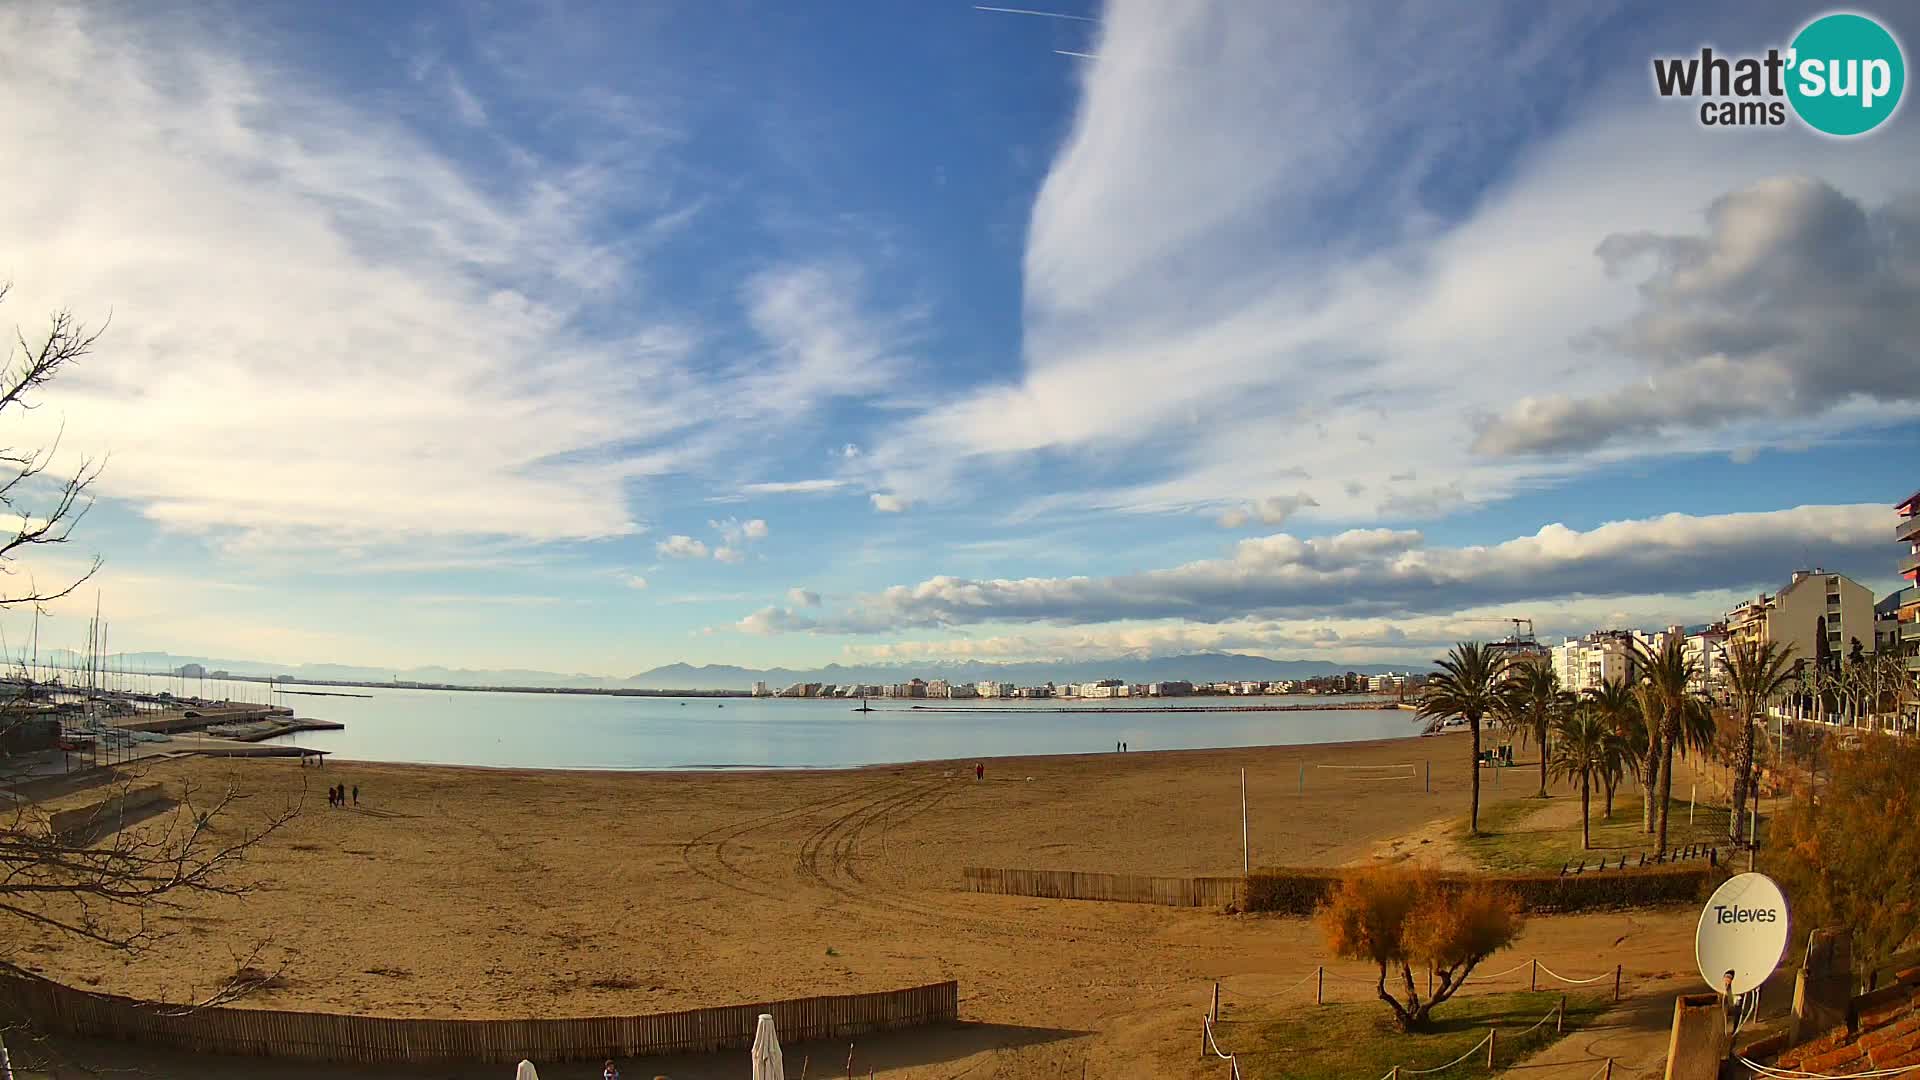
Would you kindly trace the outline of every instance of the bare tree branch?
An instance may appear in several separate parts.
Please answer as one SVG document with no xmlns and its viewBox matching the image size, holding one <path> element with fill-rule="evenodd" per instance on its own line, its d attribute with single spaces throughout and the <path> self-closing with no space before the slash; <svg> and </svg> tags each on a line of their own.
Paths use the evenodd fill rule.
<svg viewBox="0 0 1920 1080">
<path fill-rule="evenodd" d="M 70 476 L 60 482 L 57 491 L 48 492 L 43 476 L 55 461 L 61 441 L 58 436 L 44 449 L 23 450 L 10 446 L 0 447 L 0 507 L 19 518 L 10 533 L 0 528 L 0 573 L 12 573 L 8 564 L 35 546 L 65 544 L 93 504 L 91 488 L 100 475 L 104 463 L 84 457 Z M 107 327 L 91 329 L 79 322 L 70 310 L 55 311 L 36 346 L 17 325 L 5 366 L 0 368 L 0 416 L 13 408 L 33 410 L 32 392 L 90 353 Z M 43 591 L 31 582 L 25 592 L 14 596 L 0 591 L 0 608 L 21 604 L 36 605 L 65 597 L 96 574 L 102 563 L 96 555 L 88 569 L 64 587 Z M 0 281 L 0 303 L 4 301 L 11 285 Z"/>
</svg>

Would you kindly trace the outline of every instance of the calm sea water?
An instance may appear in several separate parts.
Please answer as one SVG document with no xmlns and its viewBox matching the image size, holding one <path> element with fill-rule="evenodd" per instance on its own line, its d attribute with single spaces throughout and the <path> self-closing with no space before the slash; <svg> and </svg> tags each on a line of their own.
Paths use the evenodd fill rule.
<svg viewBox="0 0 1920 1080">
<path fill-rule="evenodd" d="M 277 696 L 299 714 L 343 722 L 345 731 L 305 733 L 277 740 L 327 750 L 344 759 L 508 767 L 637 769 L 814 768 L 980 757 L 1112 751 L 1115 742 L 1126 741 L 1130 751 L 1335 742 L 1417 735 L 1411 712 L 1386 710 L 1209 713 L 1095 712 L 1083 706 L 1062 713 L 1017 705 L 955 702 L 947 713 L 912 710 L 903 703 L 874 701 L 874 713 L 855 713 L 858 701 L 650 698 L 353 688 L 369 698 Z M 1195 704 L 1232 704 L 1224 699 L 1192 699 Z"/>
</svg>

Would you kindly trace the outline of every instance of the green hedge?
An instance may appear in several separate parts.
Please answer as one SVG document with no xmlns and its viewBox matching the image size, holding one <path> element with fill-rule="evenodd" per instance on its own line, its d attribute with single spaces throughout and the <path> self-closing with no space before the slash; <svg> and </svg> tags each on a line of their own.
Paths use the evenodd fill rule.
<svg viewBox="0 0 1920 1080">
<path fill-rule="evenodd" d="M 1563 913 L 1703 902 L 1709 894 L 1714 868 L 1701 864 L 1587 872 L 1579 874 L 1464 875 L 1450 872 L 1442 877 L 1455 884 L 1488 883 L 1506 887 L 1516 895 L 1523 910 L 1539 913 Z M 1312 914 L 1341 882 L 1340 872 L 1323 869 L 1260 868 L 1247 877 L 1244 910 L 1304 916 Z"/>
</svg>

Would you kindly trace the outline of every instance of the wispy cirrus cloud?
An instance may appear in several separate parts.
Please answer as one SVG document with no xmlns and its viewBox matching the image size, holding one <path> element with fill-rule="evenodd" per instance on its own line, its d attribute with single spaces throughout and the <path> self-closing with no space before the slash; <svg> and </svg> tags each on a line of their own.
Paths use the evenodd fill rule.
<svg viewBox="0 0 1920 1080">
<path fill-rule="evenodd" d="M 1522 3 L 1477 4 L 1467 13 L 1420 8 L 1288 10 L 1253 0 L 1118 1 L 1107 5 L 1073 125 L 1036 198 L 1025 253 L 1023 371 L 893 428 L 868 456 L 886 491 L 986 492 L 1040 461 L 1081 481 L 1023 499 L 1026 513 L 1205 513 L 1237 527 L 1255 519 L 1248 493 L 1298 491 L 1301 471 L 1311 476 L 1316 522 L 1403 522 L 1438 517 L 1553 484 L 1625 457 L 1732 449 L 1756 440 L 1752 419 L 1791 426 L 1770 436 L 1814 440 L 1900 416 L 1898 408 L 1853 390 L 1886 384 L 1885 342 L 1901 340 L 1906 286 L 1853 293 L 1847 318 L 1872 313 L 1875 342 L 1857 358 L 1836 338 L 1822 351 L 1810 340 L 1845 320 L 1756 320 L 1751 388 L 1711 391 L 1729 319 L 1755 302 L 1723 293 L 1684 336 L 1673 323 L 1697 295 L 1641 290 L 1618 270 L 1623 237 L 1647 237 L 1642 260 L 1690 258 L 1703 208 L 1740 205 L 1744 237 L 1792 237 L 1794 216 L 1824 211 L 1751 194 L 1762 177 L 1812 175 L 1857 207 L 1892 207 L 1919 142 L 1912 127 L 1842 146 L 1796 130 L 1723 131 L 1703 157 L 1699 124 L 1656 101 L 1645 83 L 1647 50 L 1735 25 L 1792 27 L 1799 15 L 1788 8 L 1697 7 L 1652 24 L 1610 4 L 1539 14 Z M 1847 281 L 1911 276 L 1895 253 L 1866 239 L 1854 214 Z M 1803 347 L 1840 367 L 1830 392 L 1768 378 L 1777 358 Z M 1653 367 L 1674 381 L 1692 364 L 1694 393 L 1647 395 L 1619 384 Z M 1589 41 L 1604 32 L 1604 57 L 1576 63 Z M 1420 484 L 1392 480 L 1410 460 L 1422 464 Z M 1474 117 L 1464 128 L 1429 124 L 1441 115 Z M 1439 67 L 1418 60 L 1436 48 L 1453 59 Z M 1346 93 L 1357 70 L 1374 93 Z M 1893 213 L 1871 219 L 1891 235 Z"/>
<path fill-rule="evenodd" d="M 17 283 L 5 313 L 29 334 L 45 312 L 64 305 L 114 326 L 92 358 L 61 381 L 59 409 L 36 413 L 31 437 L 46 438 L 64 421 L 66 447 L 115 454 L 101 489 L 165 528 L 225 538 L 235 553 L 490 537 L 530 543 L 633 536 L 646 512 L 628 499 L 639 483 L 701 468 L 746 437 L 740 419 L 795 414 L 885 388 L 853 372 L 905 370 L 898 320 L 861 307 L 857 268 L 837 256 L 799 256 L 742 276 L 736 317 L 756 334 L 757 361 L 736 367 L 712 362 L 713 326 L 643 297 L 663 246 L 687 227 L 680 134 L 648 114 L 603 112 L 589 150 L 520 145 L 499 134 L 502 158 L 458 156 L 400 115 L 371 110 L 282 65 L 262 64 L 245 24 L 211 35 L 192 20 L 111 19 L 102 12 L 14 8 L 0 14 L 0 89 L 13 104 L 0 119 L 0 231 L 12 238 L 7 270 Z M 488 102 L 449 63 L 415 65 L 416 79 L 449 95 L 457 120 L 484 125 Z"/>
</svg>

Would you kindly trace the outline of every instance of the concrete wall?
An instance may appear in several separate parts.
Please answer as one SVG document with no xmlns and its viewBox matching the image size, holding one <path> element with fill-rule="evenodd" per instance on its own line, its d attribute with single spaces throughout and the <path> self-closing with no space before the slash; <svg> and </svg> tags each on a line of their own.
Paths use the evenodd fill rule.
<svg viewBox="0 0 1920 1080">
<path fill-rule="evenodd" d="M 159 782 L 130 788 L 89 804 L 52 813 L 49 817 L 50 828 L 58 835 L 111 832 L 118 829 L 122 821 L 168 798 L 165 786 Z"/>
<path fill-rule="evenodd" d="M 1726 1012 L 1721 998 L 1714 993 L 1677 996 L 1671 1032 L 1665 1080 L 1717 1080 L 1729 1049 Z"/>
</svg>

